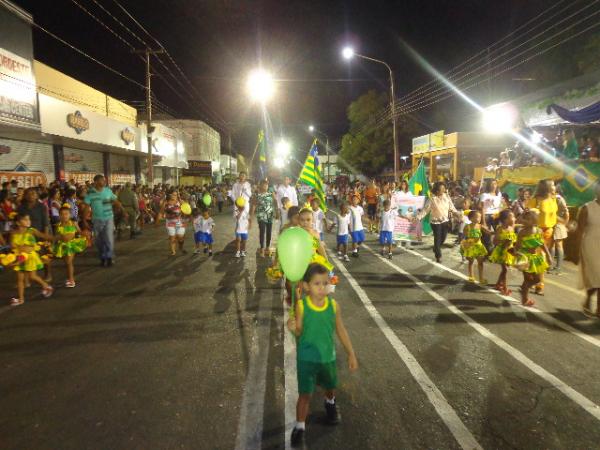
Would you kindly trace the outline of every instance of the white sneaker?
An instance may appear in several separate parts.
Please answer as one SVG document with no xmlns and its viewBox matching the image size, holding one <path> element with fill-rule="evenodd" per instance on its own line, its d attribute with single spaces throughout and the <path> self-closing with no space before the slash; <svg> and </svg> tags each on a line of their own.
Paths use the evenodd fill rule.
<svg viewBox="0 0 600 450">
<path fill-rule="evenodd" d="M 193 253 L 196 254 L 202 253 L 201 252 L 201 250 L 199 249 L 195 249 Z"/>
<path fill-rule="evenodd" d="M 341 251 L 338 251 L 337 253 L 338 257 L 342 258 L 341 257 L 343 256 Z"/>
<path fill-rule="evenodd" d="M 345 255 L 343 255 L 343 260 L 347 262 L 351 261 L 350 260 L 350 259 L 347 254 Z"/>
<path fill-rule="evenodd" d="M 242 257 L 246 257 L 247 256 L 246 251 L 242 251 L 241 254 Z"/>
<path fill-rule="evenodd" d="M 343 260 L 343 255 L 340 253 L 338 253 L 337 257 L 339 258 L 337 259 Z"/>
<path fill-rule="evenodd" d="M 235 255 L 236 258 L 240 258 L 241 256 L 241 252 L 239 251 L 237 251 Z"/>
</svg>

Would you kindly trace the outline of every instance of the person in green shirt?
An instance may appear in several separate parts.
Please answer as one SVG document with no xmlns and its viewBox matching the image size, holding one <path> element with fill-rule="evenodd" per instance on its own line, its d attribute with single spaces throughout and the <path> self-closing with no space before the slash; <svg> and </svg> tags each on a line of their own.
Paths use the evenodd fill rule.
<svg viewBox="0 0 600 450">
<path fill-rule="evenodd" d="M 340 308 L 337 302 L 329 297 L 329 270 L 321 264 L 315 263 L 309 265 L 303 279 L 303 290 L 309 294 L 297 301 L 295 308 L 295 315 L 288 320 L 288 327 L 297 337 L 297 371 L 299 396 L 296 409 L 297 420 L 291 435 L 291 447 L 301 446 L 304 442 L 305 421 L 308 414 L 310 399 L 318 383 L 325 391 L 325 406 L 328 422 L 332 424 L 339 423 L 340 417 L 335 398 L 335 389 L 337 385 L 336 355 L 334 333 L 337 335 L 347 354 L 349 370 L 353 372 L 358 369 L 358 362 L 341 316 Z"/>
<path fill-rule="evenodd" d="M 566 130 L 564 138 L 564 148 L 563 153 L 566 159 L 575 160 L 579 159 L 579 153 L 577 141 L 574 134 L 573 130 Z"/>
</svg>

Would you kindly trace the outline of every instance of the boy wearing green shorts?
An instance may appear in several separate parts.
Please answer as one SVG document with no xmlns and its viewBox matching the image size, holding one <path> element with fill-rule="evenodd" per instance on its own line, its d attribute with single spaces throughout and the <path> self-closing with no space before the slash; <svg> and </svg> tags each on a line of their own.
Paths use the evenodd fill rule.
<svg viewBox="0 0 600 450">
<path fill-rule="evenodd" d="M 329 291 L 329 270 L 316 262 L 309 265 L 303 280 L 303 288 L 307 295 L 298 301 L 295 308 L 295 316 L 288 319 L 288 328 L 297 336 L 297 371 L 299 396 L 296 409 L 297 421 L 291 435 L 292 447 L 302 446 L 304 442 L 305 421 L 308 414 L 310 399 L 316 385 L 320 385 L 325 391 L 325 406 L 328 422 L 332 424 L 339 424 L 340 416 L 335 400 L 335 389 L 337 385 L 336 355 L 334 333 L 336 333 L 348 356 L 349 371 L 354 371 L 359 367 L 353 348 L 342 319 L 339 305 L 327 295 Z"/>
</svg>

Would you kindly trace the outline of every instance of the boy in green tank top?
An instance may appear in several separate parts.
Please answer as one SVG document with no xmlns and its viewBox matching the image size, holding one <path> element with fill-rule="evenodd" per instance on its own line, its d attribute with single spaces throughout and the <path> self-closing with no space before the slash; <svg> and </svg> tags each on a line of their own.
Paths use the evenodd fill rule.
<svg viewBox="0 0 600 450">
<path fill-rule="evenodd" d="M 309 265 L 303 280 L 303 290 L 308 295 L 296 302 L 295 315 L 288 320 L 288 328 L 297 336 L 297 371 L 299 396 L 296 409 L 297 421 L 291 435 L 291 443 L 293 447 L 302 445 L 304 441 L 305 420 L 308 414 L 310 399 L 316 385 L 320 385 L 325 391 L 325 408 L 328 420 L 332 425 L 340 422 L 340 416 L 335 400 L 335 389 L 337 385 L 336 355 L 334 333 L 338 337 L 348 355 L 348 363 L 350 371 L 355 371 L 359 366 L 349 337 L 342 320 L 339 304 L 327 295 L 329 291 L 329 276 L 328 269 L 320 264 L 314 263 Z"/>
</svg>

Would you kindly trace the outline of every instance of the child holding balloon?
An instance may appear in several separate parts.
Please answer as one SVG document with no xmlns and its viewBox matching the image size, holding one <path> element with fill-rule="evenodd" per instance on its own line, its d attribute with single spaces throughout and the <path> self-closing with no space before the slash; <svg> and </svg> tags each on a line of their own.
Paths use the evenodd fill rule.
<svg viewBox="0 0 600 450">
<path fill-rule="evenodd" d="M 251 224 L 251 219 L 249 211 L 249 208 L 246 207 L 247 203 L 245 197 L 239 197 L 236 201 L 236 207 L 234 215 L 235 221 L 236 252 L 235 257 L 240 258 L 246 256 L 246 242 L 248 238 L 248 234 Z"/>
<path fill-rule="evenodd" d="M 334 332 L 337 335 L 348 356 L 348 367 L 351 372 L 358 370 L 358 363 L 354 350 L 343 321 L 339 304 L 329 296 L 329 270 L 321 264 L 315 263 L 309 265 L 303 279 L 303 288 L 307 295 L 296 302 L 294 314 L 287 322 L 288 328 L 297 337 L 297 373 L 299 394 L 296 410 L 296 422 L 291 435 L 291 447 L 301 446 L 304 442 L 305 424 L 309 409 L 310 400 L 317 384 L 326 390 L 324 405 L 328 422 L 333 425 L 340 423 L 340 416 L 335 397 L 335 390 L 338 386 Z"/>
</svg>

